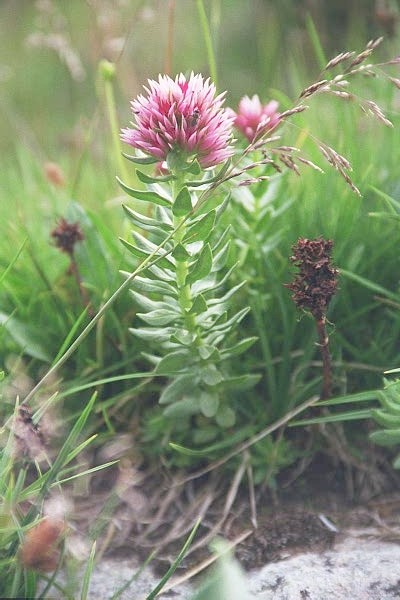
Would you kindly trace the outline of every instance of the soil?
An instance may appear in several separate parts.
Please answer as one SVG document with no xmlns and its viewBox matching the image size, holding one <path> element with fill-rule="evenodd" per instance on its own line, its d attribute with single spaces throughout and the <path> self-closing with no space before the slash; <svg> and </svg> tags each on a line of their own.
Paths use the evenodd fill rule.
<svg viewBox="0 0 400 600">
<path fill-rule="evenodd" d="M 157 549 L 157 555 L 152 564 L 159 574 L 163 574 L 176 557 L 198 516 L 202 515 L 202 522 L 195 539 L 179 571 L 191 568 L 209 556 L 208 544 L 218 534 L 229 540 L 236 540 L 246 530 L 249 535 L 236 546 L 236 556 L 245 569 L 252 569 L 305 552 L 318 552 L 329 549 L 344 535 L 357 527 L 387 540 L 398 541 L 400 537 L 399 521 L 400 509 L 400 476 L 389 467 L 387 477 L 380 480 L 380 496 L 376 492 L 376 483 L 370 472 L 370 478 L 360 477 L 356 470 L 352 478 L 361 485 L 349 485 L 354 496 L 349 498 L 348 475 L 345 468 L 337 468 L 324 456 L 317 456 L 306 472 L 293 482 L 291 472 L 284 473 L 275 493 L 261 488 L 256 491 L 256 513 L 250 510 L 248 487 L 245 483 L 236 489 L 225 473 L 213 473 L 180 487 L 164 472 L 137 475 L 130 484 L 122 488 L 115 471 L 115 480 L 111 481 L 109 475 L 87 500 L 77 507 L 81 522 L 105 520 L 107 524 L 98 545 L 106 557 L 115 558 L 139 557 L 140 562 L 146 560 L 152 550 Z M 115 500 L 109 514 L 104 510 L 111 497 Z M 291 484 L 285 488 L 285 480 Z"/>
</svg>

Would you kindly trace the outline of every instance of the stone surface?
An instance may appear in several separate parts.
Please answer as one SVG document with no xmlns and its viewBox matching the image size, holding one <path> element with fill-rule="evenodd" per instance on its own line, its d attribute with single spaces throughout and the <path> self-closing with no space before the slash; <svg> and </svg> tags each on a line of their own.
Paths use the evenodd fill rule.
<svg viewBox="0 0 400 600">
<path fill-rule="evenodd" d="M 380 541 L 376 539 L 367 540 L 355 537 L 348 537 L 332 549 L 318 553 L 300 554 L 279 562 L 271 563 L 260 569 L 246 573 L 250 597 L 256 600 L 395 600 L 400 598 L 400 545 Z M 104 560 L 96 566 L 90 586 L 89 600 L 110 600 L 117 589 L 130 579 L 137 566 L 129 561 Z M 120 595 L 121 600 L 144 600 L 158 581 L 148 569 Z M 194 588 L 188 584 L 183 584 L 156 597 L 160 600 L 191 600 Z M 47 598 L 57 598 L 53 594 Z"/>
</svg>

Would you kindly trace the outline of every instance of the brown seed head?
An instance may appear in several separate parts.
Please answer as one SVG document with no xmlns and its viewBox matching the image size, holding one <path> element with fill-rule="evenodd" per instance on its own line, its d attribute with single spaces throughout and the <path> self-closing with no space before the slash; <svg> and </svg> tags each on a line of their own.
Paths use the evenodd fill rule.
<svg viewBox="0 0 400 600">
<path fill-rule="evenodd" d="M 300 238 L 297 243 L 293 246 L 293 254 L 289 259 L 299 268 L 299 272 L 294 278 L 293 282 L 285 286 L 293 292 L 292 298 L 297 307 L 304 310 L 310 311 L 314 317 L 319 320 L 325 315 L 329 304 L 337 288 L 337 280 L 338 270 L 333 267 L 331 263 L 331 253 L 333 246 L 333 242 L 320 237 L 314 240 Z"/>
<path fill-rule="evenodd" d="M 84 239 L 84 235 L 80 228 L 79 223 L 70 223 L 63 218 L 61 218 L 56 228 L 51 233 L 52 238 L 54 238 L 55 245 L 59 250 L 72 256 L 74 249 L 76 243 Z"/>
</svg>

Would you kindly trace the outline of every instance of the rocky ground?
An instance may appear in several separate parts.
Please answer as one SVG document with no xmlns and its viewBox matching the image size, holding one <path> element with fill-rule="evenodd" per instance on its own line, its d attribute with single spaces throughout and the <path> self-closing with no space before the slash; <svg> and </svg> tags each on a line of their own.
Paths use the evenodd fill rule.
<svg viewBox="0 0 400 600">
<path fill-rule="evenodd" d="M 373 537 L 367 538 L 359 532 L 348 534 L 331 548 L 317 552 L 300 553 L 296 555 L 247 572 L 246 576 L 249 598 L 256 600 L 392 600 L 400 598 L 400 544 L 385 542 Z M 131 578 L 137 565 L 127 560 L 105 560 L 99 564 L 95 570 L 90 589 L 90 600 L 109 600 L 118 588 Z M 121 594 L 121 600 L 144 600 L 159 580 L 148 569 Z M 158 595 L 159 600 L 191 600 L 202 580 L 182 584 Z M 221 596 L 221 600 L 230 600 Z"/>
</svg>

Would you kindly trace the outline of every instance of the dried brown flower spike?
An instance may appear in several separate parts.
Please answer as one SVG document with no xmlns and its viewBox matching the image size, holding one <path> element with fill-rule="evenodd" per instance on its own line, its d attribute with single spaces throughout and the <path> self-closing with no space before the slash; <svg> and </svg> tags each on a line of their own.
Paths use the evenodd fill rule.
<svg viewBox="0 0 400 600">
<path fill-rule="evenodd" d="M 331 263 L 331 254 L 334 243 L 330 240 L 326 240 L 321 237 L 312 241 L 301 237 L 293 247 L 293 254 L 289 259 L 299 268 L 299 272 L 295 277 L 292 283 L 286 285 L 293 293 L 293 300 L 297 307 L 301 309 L 310 311 L 315 318 L 319 319 L 326 315 L 327 308 L 337 288 L 337 280 L 338 270 L 333 267 Z"/>
<path fill-rule="evenodd" d="M 19 553 L 20 560 L 24 567 L 42 572 L 47 572 L 52 571 L 56 568 L 60 558 L 60 552 L 57 547 L 61 536 L 65 528 L 65 524 L 62 520 L 45 517 L 27 532 Z"/>
<path fill-rule="evenodd" d="M 300 238 L 293 248 L 293 254 L 290 259 L 299 269 L 299 273 L 295 277 L 292 283 L 285 286 L 293 292 L 292 298 L 297 307 L 310 312 L 315 320 L 319 338 L 319 342 L 323 363 L 323 387 L 320 398 L 329 398 L 331 394 L 331 360 L 329 350 L 329 340 L 326 330 L 326 315 L 330 301 L 336 292 L 338 271 L 331 263 L 331 254 L 333 246 L 333 242 L 320 237 L 314 240 Z"/>
</svg>

